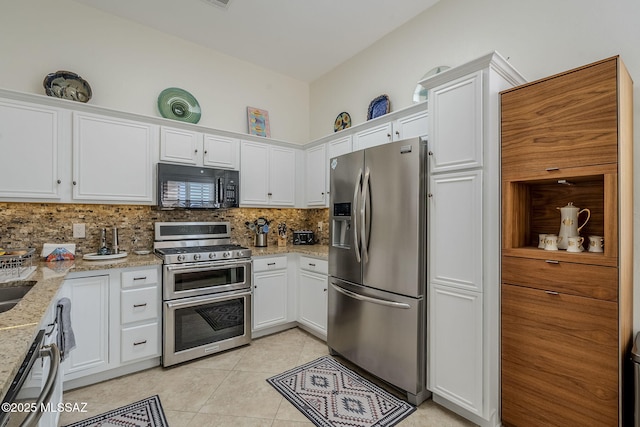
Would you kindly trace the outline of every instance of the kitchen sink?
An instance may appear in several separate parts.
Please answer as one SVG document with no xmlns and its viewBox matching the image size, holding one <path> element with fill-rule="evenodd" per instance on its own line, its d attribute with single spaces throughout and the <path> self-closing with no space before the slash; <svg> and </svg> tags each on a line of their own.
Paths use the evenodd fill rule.
<svg viewBox="0 0 640 427">
<path fill-rule="evenodd" d="M 9 310 L 15 306 L 32 288 L 37 282 L 35 281 L 21 281 L 19 285 L 13 286 L 9 285 L 9 286 L 0 287 L 0 313 L 5 312 Z"/>
</svg>

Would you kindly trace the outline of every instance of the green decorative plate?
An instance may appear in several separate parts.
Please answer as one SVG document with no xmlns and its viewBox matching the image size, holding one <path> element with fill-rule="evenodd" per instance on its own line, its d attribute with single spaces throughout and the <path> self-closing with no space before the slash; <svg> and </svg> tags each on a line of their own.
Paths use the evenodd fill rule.
<svg viewBox="0 0 640 427">
<path fill-rule="evenodd" d="M 197 124 L 201 116 L 201 109 L 197 100 L 188 92 L 179 88 L 172 87 L 162 91 L 158 97 L 158 108 L 162 117 Z"/>
</svg>

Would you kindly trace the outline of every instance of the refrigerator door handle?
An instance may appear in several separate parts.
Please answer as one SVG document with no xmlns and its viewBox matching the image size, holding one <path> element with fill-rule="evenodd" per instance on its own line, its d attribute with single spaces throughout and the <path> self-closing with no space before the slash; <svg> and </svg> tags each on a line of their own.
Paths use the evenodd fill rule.
<svg viewBox="0 0 640 427">
<path fill-rule="evenodd" d="M 362 201 L 362 205 L 360 210 L 361 218 L 361 228 L 363 260 L 364 264 L 368 262 L 368 239 L 369 237 L 367 232 L 368 228 L 366 222 L 366 209 L 367 203 L 369 196 L 369 189 L 370 171 L 368 167 L 367 167 L 363 181 Z"/>
<path fill-rule="evenodd" d="M 406 309 L 410 309 L 411 307 L 409 304 L 392 301 L 375 298 L 362 295 L 353 292 L 342 288 L 333 283 L 332 282 L 332 287 L 337 291 L 347 296 L 358 300 L 372 303 L 376 304 L 395 308 Z"/>
<path fill-rule="evenodd" d="M 360 184 L 362 176 L 362 169 L 360 169 L 358 174 L 354 188 L 354 192 L 352 208 L 353 228 L 353 234 L 355 250 L 356 259 L 359 264 L 361 261 L 359 242 L 358 234 L 357 215 L 357 206 Z"/>
</svg>

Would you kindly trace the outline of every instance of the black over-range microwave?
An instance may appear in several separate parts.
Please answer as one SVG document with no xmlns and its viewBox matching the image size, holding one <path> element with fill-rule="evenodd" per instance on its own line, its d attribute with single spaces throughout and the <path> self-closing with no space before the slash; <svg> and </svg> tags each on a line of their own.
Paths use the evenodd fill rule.
<svg viewBox="0 0 640 427">
<path fill-rule="evenodd" d="M 157 170 L 158 183 L 157 187 L 158 197 L 158 209 L 211 209 L 239 207 L 239 171 L 219 169 L 204 167 L 158 163 Z"/>
</svg>

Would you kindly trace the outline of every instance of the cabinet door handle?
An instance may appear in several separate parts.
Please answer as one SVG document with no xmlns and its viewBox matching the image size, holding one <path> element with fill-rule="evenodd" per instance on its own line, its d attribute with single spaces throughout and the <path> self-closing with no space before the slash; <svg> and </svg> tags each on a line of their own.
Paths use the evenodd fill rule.
<svg viewBox="0 0 640 427">
<path fill-rule="evenodd" d="M 549 259 L 544 261 L 547 263 L 552 264 L 559 264 L 559 261 L 555 260 L 551 260 Z"/>
<path fill-rule="evenodd" d="M 148 278 L 145 276 L 141 277 L 134 277 L 133 279 L 134 281 L 141 280 L 145 280 Z"/>
<path fill-rule="evenodd" d="M 136 308 L 143 307 L 147 306 L 147 303 L 142 303 L 144 304 L 134 304 L 133 307 Z"/>
<path fill-rule="evenodd" d="M 429 198 L 433 198 L 433 194 L 432 193 L 428 193 L 427 196 Z"/>
<path fill-rule="evenodd" d="M 557 171 L 561 169 L 557 167 L 548 167 L 550 168 L 546 168 L 546 171 L 550 172 L 551 171 Z"/>
<path fill-rule="evenodd" d="M 308 263 L 309 266 L 314 267 L 317 265 L 314 263 Z"/>
<path fill-rule="evenodd" d="M 544 291 L 546 294 L 551 295 L 559 295 L 559 293 L 554 291 Z"/>
<path fill-rule="evenodd" d="M 272 266 L 277 264 L 274 262 L 270 263 L 267 263 L 268 266 Z"/>
<path fill-rule="evenodd" d="M 272 196 L 272 193 L 270 192 L 266 194 L 269 196 Z"/>
<path fill-rule="evenodd" d="M 145 341 L 134 342 L 133 345 L 135 346 L 142 345 L 147 343 L 147 340 L 143 340 Z"/>
</svg>

